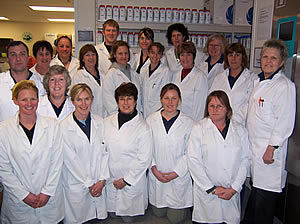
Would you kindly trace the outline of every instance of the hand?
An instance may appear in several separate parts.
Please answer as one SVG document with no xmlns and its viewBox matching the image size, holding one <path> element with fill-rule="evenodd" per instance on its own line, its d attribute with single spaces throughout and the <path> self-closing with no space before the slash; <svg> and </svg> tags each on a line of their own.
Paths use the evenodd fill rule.
<svg viewBox="0 0 300 224">
<path fill-rule="evenodd" d="M 39 208 L 45 206 L 47 203 L 50 197 L 51 196 L 49 196 L 45 194 L 41 193 L 37 196 L 38 202 L 37 207 Z"/>
<path fill-rule="evenodd" d="M 157 166 L 152 166 L 151 171 L 152 169 L 152 172 L 154 175 L 160 182 L 165 183 L 169 182 L 168 178 L 159 171 L 158 170 L 156 167 Z"/>
<path fill-rule="evenodd" d="M 105 186 L 105 181 L 103 180 L 101 181 L 99 181 L 91 186 L 90 188 L 89 186 L 89 191 L 93 198 L 94 197 L 98 197 L 102 195 L 102 191 L 104 186 Z"/>
<path fill-rule="evenodd" d="M 25 197 L 27 198 L 23 199 L 23 202 L 27 204 L 28 205 L 33 208 L 37 208 L 38 204 L 38 197 L 32 193 L 31 192 Z"/>
<path fill-rule="evenodd" d="M 168 182 L 173 180 L 174 179 L 178 177 L 177 173 L 173 171 L 174 172 L 162 173 L 166 178 L 167 178 Z"/>
<path fill-rule="evenodd" d="M 126 185 L 126 184 L 123 180 L 123 178 L 119 178 L 121 179 L 115 180 L 114 179 L 113 184 L 115 188 L 119 190 L 123 189 Z"/>
<path fill-rule="evenodd" d="M 218 198 L 225 200 L 230 200 L 235 193 L 238 193 L 232 188 L 226 188 L 218 186 L 215 191 L 214 194 L 218 196 Z"/>
<path fill-rule="evenodd" d="M 273 155 L 274 157 L 274 152 L 275 148 L 272 146 L 268 145 L 268 146 L 263 156 L 263 160 L 265 164 L 271 164 L 274 162 Z"/>
</svg>

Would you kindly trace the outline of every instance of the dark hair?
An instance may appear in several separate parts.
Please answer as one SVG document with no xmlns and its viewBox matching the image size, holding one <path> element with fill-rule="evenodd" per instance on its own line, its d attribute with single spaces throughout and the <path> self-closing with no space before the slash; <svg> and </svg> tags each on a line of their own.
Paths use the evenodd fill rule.
<svg viewBox="0 0 300 224">
<path fill-rule="evenodd" d="M 95 67 L 98 68 L 98 59 L 99 57 L 97 51 L 94 46 L 95 45 L 89 44 L 87 44 L 82 47 L 81 48 L 79 52 L 79 57 L 80 65 L 78 69 L 78 70 L 83 68 L 85 64 L 84 63 L 83 59 L 85 54 L 90 51 L 96 54 L 96 63 Z"/>
<path fill-rule="evenodd" d="M 105 21 L 102 26 L 103 30 L 104 31 L 107 25 L 117 28 L 117 31 L 119 31 L 119 25 L 116 21 L 112 19 L 109 19 Z"/>
<path fill-rule="evenodd" d="M 138 39 L 140 39 L 141 35 L 144 34 L 146 38 L 151 40 L 153 43 L 154 39 L 154 33 L 152 29 L 147 27 L 145 27 L 141 29 L 138 34 Z"/>
<path fill-rule="evenodd" d="M 119 87 L 115 89 L 115 99 L 118 105 L 118 100 L 120 96 L 133 96 L 136 102 L 138 97 L 138 92 L 137 88 L 134 84 L 130 82 L 126 83 L 124 81 Z"/>
<path fill-rule="evenodd" d="M 44 40 L 40 40 L 36 42 L 35 42 L 33 46 L 33 54 L 36 59 L 37 55 L 37 54 L 40 49 L 42 50 L 45 49 L 50 52 L 51 56 L 52 59 L 53 55 L 53 48 L 52 46 L 48 41 Z"/>
<path fill-rule="evenodd" d="M 207 97 L 206 104 L 205 108 L 204 117 L 209 117 L 208 109 L 208 105 L 212 99 L 214 97 L 215 97 L 226 107 L 227 111 L 226 116 L 226 120 L 231 119 L 232 115 L 232 108 L 231 108 L 229 99 L 227 95 L 224 91 L 220 90 L 218 90 L 211 92 Z"/>
<path fill-rule="evenodd" d="M 28 57 L 29 55 L 29 51 L 28 47 L 24 42 L 20 41 L 13 41 L 9 43 L 7 47 L 6 54 L 7 52 L 7 58 L 8 56 L 8 52 L 10 48 L 15 46 L 22 45 L 25 47 Z"/>
<path fill-rule="evenodd" d="M 228 60 L 228 55 L 234 52 L 242 54 L 242 67 L 245 68 L 249 68 L 248 58 L 244 47 L 241 43 L 233 43 L 227 47 L 225 51 L 224 58 L 224 69 L 230 67 Z"/>
<path fill-rule="evenodd" d="M 189 35 L 188 30 L 182 23 L 177 23 L 170 25 L 168 28 L 166 36 L 168 40 L 168 43 L 171 44 L 172 44 L 172 35 L 173 31 L 177 31 L 181 33 L 182 33 L 183 37 L 184 37 L 184 41 L 185 41 L 189 39 Z"/>
<path fill-rule="evenodd" d="M 178 86 L 172 83 L 169 83 L 165 85 L 161 90 L 160 95 L 160 99 L 162 99 L 165 94 L 170 90 L 175 90 L 178 94 L 180 101 L 181 99 L 181 94 L 180 90 Z"/>
<path fill-rule="evenodd" d="M 129 62 L 130 58 L 129 46 L 127 42 L 121 40 L 117 40 L 112 46 L 110 54 L 110 56 L 109 60 L 112 62 L 116 62 L 116 57 L 114 56 L 116 53 L 118 48 L 122 46 L 128 47 L 127 48 L 128 50 L 128 54 L 129 56 L 128 60 Z"/>
<path fill-rule="evenodd" d="M 157 47 L 159 53 L 163 54 L 165 49 L 165 48 L 161 43 L 157 42 L 153 42 L 153 44 L 152 42 L 148 48 L 148 53 L 152 48 L 153 47 Z"/>
<path fill-rule="evenodd" d="M 184 42 L 182 44 L 177 47 L 178 56 L 179 55 L 183 53 L 191 53 L 193 56 L 193 60 L 195 60 L 196 56 L 196 48 L 193 42 L 190 41 Z"/>
<path fill-rule="evenodd" d="M 64 38 L 68 40 L 69 40 L 71 47 L 72 49 L 72 42 L 71 38 L 65 35 L 61 36 L 57 39 L 55 46 L 58 46 L 59 41 Z"/>
</svg>

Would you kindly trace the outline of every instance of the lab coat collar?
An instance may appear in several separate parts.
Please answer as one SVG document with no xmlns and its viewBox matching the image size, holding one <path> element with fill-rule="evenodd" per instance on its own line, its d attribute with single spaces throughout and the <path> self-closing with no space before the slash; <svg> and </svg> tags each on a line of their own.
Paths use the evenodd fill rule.
<svg viewBox="0 0 300 224">
<path fill-rule="evenodd" d="M 141 122 L 141 120 L 143 120 L 142 116 L 138 110 L 138 113 L 134 118 L 127 122 L 123 124 L 121 128 L 119 129 L 118 126 L 118 112 L 114 113 L 116 114 L 111 115 L 111 122 L 112 124 L 116 129 L 121 130 L 124 128 L 137 125 L 137 123 Z"/>
<path fill-rule="evenodd" d="M 165 132 L 167 135 L 172 133 L 178 129 L 183 123 L 181 119 L 182 114 L 181 110 L 177 118 L 169 130 L 167 134 L 166 130 Z M 161 111 L 162 113 L 163 108 L 162 108 L 156 113 L 155 120 L 155 121 L 161 123 L 161 124 L 164 128 L 164 124 L 162 118 Z M 164 129 L 165 131 L 165 128 Z"/>
</svg>

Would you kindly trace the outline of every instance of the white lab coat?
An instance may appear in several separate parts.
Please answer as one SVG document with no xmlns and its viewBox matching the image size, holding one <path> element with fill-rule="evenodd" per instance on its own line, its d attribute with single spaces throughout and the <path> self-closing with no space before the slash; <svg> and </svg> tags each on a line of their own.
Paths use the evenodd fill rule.
<svg viewBox="0 0 300 224">
<path fill-rule="evenodd" d="M 188 171 L 186 155 L 187 144 L 193 123 L 193 120 L 181 113 L 179 115 L 171 127 L 167 134 L 162 118 L 161 111 L 158 111 L 151 114 L 146 120 L 151 129 L 153 138 L 153 146 L 154 144 L 152 162 L 151 167 L 155 165 L 160 172 L 170 172 L 174 171 L 179 177 L 167 183 L 160 182 L 154 175 L 150 168 L 149 171 L 148 177 L 149 183 L 149 203 L 158 208 L 167 207 L 177 209 L 187 208 L 193 206 L 192 191 L 192 182 L 191 177 Z"/>
<path fill-rule="evenodd" d="M 82 223 L 95 218 L 104 219 L 107 217 L 106 204 L 106 199 L 105 186 L 103 189 L 101 197 L 92 197 L 88 188 L 100 180 L 105 180 L 109 178 L 108 161 L 108 153 L 106 150 L 104 142 L 104 128 L 103 119 L 96 115 L 91 115 L 91 130 L 90 141 L 73 118 L 73 114 L 70 114 L 65 120 L 61 122 L 60 127 L 62 131 L 63 141 L 63 146 L 64 163 L 62 172 L 63 174 L 63 182 L 65 201 L 65 216 L 64 223 Z"/>
<path fill-rule="evenodd" d="M 141 111 L 140 98 L 140 90 L 139 92 L 140 86 L 140 82 L 138 77 L 137 79 L 137 73 L 133 70 L 131 70 L 131 80 L 120 70 L 116 68 L 110 68 L 106 75 L 105 74 L 103 85 L 103 100 L 105 108 L 109 116 L 110 115 L 111 115 L 118 111 L 118 108 L 117 103 L 114 96 L 115 90 L 118 87 L 124 82 L 131 82 L 137 86 L 138 92 L 137 108 Z"/>
<path fill-rule="evenodd" d="M 72 112 L 74 111 L 74 106 L 72 103 L 70 98 L 68 97 L 67 97 L 62 110 L 58 118 L 48 98 L 48 95 L 44 95 L 40 97 L 39 98 L 39 103 L 37 111 L 40 115 L 50 117 L 55 119 L 59 121 L 61 121 L 65 118 Z"/>
<path fill-rule="evenodd" d="M 28 70 L 32 71 L 31 72 L 36 74 L 40 79 L 41 83 L 43 82 L 43 75 L 42 75 L 38 72 L 37 72 L 36 68 L 36 64 Z"/>
<path fill-rule="evenodd" d="M 31 145 L 23 129 L 19 123 L 19 112 L 16 115 L 6 120 L 0 124 L 0 173 L 1 181 L 4 186 L 4 191 L 2 208 L 1 213 L 1 223 L 28 224 L 49 223 L 58 223 L 64 218 L 64 209 L 63 194 L 61 180 L 61 171 L 63 162 L 62 149 L 62 140 L 60 131 L 57 121 L 51 118 L 43 117 L 38 114 L 32 143 Z M 45 206 L 35 209 L 24 203 L 23 201 L 30 192 L 36 195 L 42 193 L 50 196 L 49 200 Z"/>
<path fill-rule="evenodd" d="M 179 60 L 176 59 L 175 52 L 175 47 L 173 46 L 165 52 L 165 59 L 163 60 L 162 61 L 168 66 L 170 70 L 173 74 L 177 72 L 182 70 L 183 67 L 182 66 Z M 194 63 L 196 67 L 200 68 L 199 66 L 201 62 L 205 59 L 206 56 L 205 55 L 201 50 L 197 49 L 196 53 L 196 57 Z"/>
<path fill-rule="evenodd" d="M 72 86 L 79 83 L 84 83 L 88 85 L 91 89 L 94 97 L 91 110 L 92 113 L 101 116 L 99 117 L 104 117 L 106 116 L 106 112 L 104 107 L 103 98 L 103 84 L 104 76 L 103 72 L 102 75 L 100 72 L 100 86 L 97 82 L 93 76 L 84 68 L 79 70 L 78 70 L 76 74 L 73 76 L 72 81 Z"/>
<path fill-rule="evenodd" d="M 105 128 L 104 130 L 105 134 L 104 137 L 108 152 L 109 152 L 109 166 L 111 178 L 107 182 L 107 204 L 108 212 L 114 212 L 118 215 L 123 216 L 130 216 L 143 215 L 148 203 L 147 189 L 146 172 L 150 165 L 152 152 L 152 138 L 150 129 L 140 114 L 136 115 L 133 119 L 123 124 L 119 130 L 118 121 L 118 113 L 116 113 L 104 119 Z M 126 186 L 121 190 L 117 190 L 113 185 L 113 181 L 121 178 L 124 178 L 131 186 Z"/>
<path fill-rule="evenodd" d="M 198 123 L 192 129 L 189 141 L 187 154 L 188 166 L 194 182 L 193 190 L 194 196 L 194 208 L 192 220 L 197 222 L 212 223 L 220 223 L 224 222 L 228 224 L 240 224 L 240 202 L 239 193 L 246 178 L 247 171 L 250 164 L 250 154 L 248 136 L 246 129 L 238 123 L 231 121 L 229 127 L 225 140 L 217 128 L 213 123 L 210 118 L 205 118 Z M 229 200 L 219 199 L 217 195 L 209 194 L 205 192 L 214 186 L 221 186 L 227 188 L 233 188 L 237 193 Z"/>
<path fill-rule="evenodd" d="M 130 67 L 136 71 L 139 65 L 141 53 L 141 50 L 139 50 L 136 54 L 132 53 L 131 52 L 131 57 L 129 63 L 132 66 Z M 150 59 L 148 58 L 144 64 L 141 69 L 148 67 L 150 64 Z"/>
<path fill-rule="evenodd" d="M 224 63 L 216 63 L 210 71 L 208 74 L 208 62 L 202 61 L 199 65 L 200 69 L 204 72 L 207 77 L 208 81 L 208 89 L 210 89 L 215 78 L 217 74 L 224 72 Z"/>
<path fill-rule="evenodd" d="M 271 79 L 269 79 L 259 82 L 259 79 L 255 80 L 254 87 L 249 99 L 247 126 L 248 129 L 252 152 L 252 163 L 251 172 L 254 187 L 274 192 L 281 192 L 285 184 L 287 171 L 285 169 L 287 149 L 287 141 L 293 130 L 295 118 L 296 102 L 296 96 L 295 85 L 280 71 Z M 262 159 L 268 145 L 275 146 L 280 146 L 274 152 L 274 163 L 270 164 L 265 164 Z M 259 99 L 265 100 L 263 102 L 259 103 Z"/>
<path fill-rule="evenodd" d="M 253 88 L 253 82 L 258 76 L 251 71 L 245 67 L 242 73 L 235 83 L 231 90 L 230 85 L 228 79 L 229 73 L 229 69 L 227 69 L 223 72 L 217 75 L 214 80 L 210 89 L 209 92 L 212 92 L 216 90 L 220 90 L 224 91 L 227 95 L 230 101 L 231 106 L 233 111 L 233 115 L 231 119 L 236 121 L 240 123 L 245 126 L 246 119 L 248 107 L 248 102 L 250 94 Z"/>
<path fill-rule="evenodd" d="M 111 62 L 109 59 L 110 58 L 110 54 L 105 46 L 104 42 L 102 42 L 102 43 L 95 46 L 96 49 L 98 54 L 98 67 L 100 74 L 106 75 L 112 63 Z"/>
<path fill-rule="evenodd" d="M 171 81 L 171 73 L 168 67 L 165 65 L 161 63 L 158 68 L 154 71 L 150 77 L 149 76 L 149 67 L 150 65 L 141 70 L 140 76 L 141 78 L 141 92 L 143 111 L 144 118 L 145 118 L 153 112 L 158 110 L 161 108 L 160 95 L 161 89 L 167 84 Z"/>
<path fill-rule="evenodd" d="M 14 115 L 18 110 L 19 109 L 17 105 L 15 105 L 12 99 L 12 92 L 11 90 L 15 84 L 15 83 L 10 73 L 10 70 L 7 71 L 0 74 L 0 121 L 1 121 L 5 120 Z M 39 77 L 38 78 L 34 72 L 30 78 L 30 80 L 34 81 L 39 91 L 39 95 L 41 95 L 45 93 L 45 91 Z"/>
<path fill-rule="evenodd" d="M 72 56 L 71 58 L 71 62 L 70 62 L 68 70 L 69 72 L 70 77 L 72 78 L 77 71 L 77 70 L 79 67 L 79 60 L 76 58 Z M 51 60 L 50 65 L 50 66 L 57 65 L 59 65 L 64 66 L 62 62 L 58 59 L 58 55 L 57 55 Z"/>
<path fill-rule="evenodd" d="M 204 73 L 198 68 L 194 66 L 191 72 L 181 81 L 181 70 L 174 74 L 173 81 L 180 89 L 182 98 L 182 101 L 180 106 L 183 113 L 191 117 L 195 121 L 199 121 L 203 118 L 204 114 L 205 104 L 208 92 L 208 88 L 207 79 Z"/>
</svg>

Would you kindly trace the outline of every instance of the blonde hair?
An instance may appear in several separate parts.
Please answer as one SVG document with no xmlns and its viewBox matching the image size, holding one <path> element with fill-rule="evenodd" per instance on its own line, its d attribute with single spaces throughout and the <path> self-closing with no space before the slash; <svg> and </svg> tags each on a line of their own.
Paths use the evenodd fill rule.
<svg viewBox="0 0 300 224">
<path fill-rule="evenodd" d="M 94 97 L 91 89 L 87 84 L 83 83 L 79 83 L 75 85 L 71 88 L 70 93 L 71 101 L 73 102 L 78 95 L 85 91 L 87 92 L 89 96 L 93 99 Z"/>
<path fill-rule="evenodd" d="M 208 45 L 209 45 L 211 41 L 215 40 L 219 40 L 221 47 L 221 51 L 223 55 L 224 53 L 226 48 L 228 44 L 228 43 L 225 36 L 222 34 L 217 34 L 219 33 L 215 34 L 214 34 L 208 37 L 208 41 L 207 39 L 205 46 L 203 50 L 204 53 L 208 53 Z"/>
<path fill-rule="evenodd" d="M 17 84 L 16 83 L 12 89 L 12 99 L 18 99 L 18 97 L 19 93 L 23 90 L 33 90 L 35 92 L 37 97 L 38 97 L 38 89 L 35 84 L 34 81 L 30 80 L 23 80 L 19 81 Z"/>
</svg>

